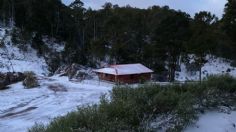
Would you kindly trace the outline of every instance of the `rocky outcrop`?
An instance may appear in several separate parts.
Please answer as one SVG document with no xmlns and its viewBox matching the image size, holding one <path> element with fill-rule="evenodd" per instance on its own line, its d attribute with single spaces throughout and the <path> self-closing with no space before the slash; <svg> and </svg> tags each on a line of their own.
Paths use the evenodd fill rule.
<svg viewBox="0 0 236 132">
<path fill-rule="evenodd" d="M 93 75 L 92 69 L 84 67 L 84 66 L 74 63 L 70 65 L 64 65 L 58 68 L 56 72 L 54 74 L 56 75 L 67 76 L 70 78 L 68 79 L 77 79 L 81 80 L 88 79 L 92 78 L 92 73 Z"/>
<path fill-rule="evenodd" d="M 24 80 L 26 76 L 22 73 L 20 72 L 8 72 L 6 73 L 0 73 L 0 90 L 3 89 L 5 89 L 8 85 L 19 82 Z"/>
</svg>

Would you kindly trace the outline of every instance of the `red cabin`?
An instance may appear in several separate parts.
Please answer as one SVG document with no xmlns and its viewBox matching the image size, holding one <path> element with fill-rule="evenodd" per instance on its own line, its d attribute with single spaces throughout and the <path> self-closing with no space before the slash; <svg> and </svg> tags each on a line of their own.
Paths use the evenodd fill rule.
<svg viewBox="0 0 236 132">
<path fill-rule="evenodd" d="M 96 70 L 95 71 L 101 80 L 110 81 L 118 83 L 138 83 L 146 81 L 148 81 L 151 79 L 151 75 L 153 72 L 152 70 L 148 68 L 141 64 L 125 64 L 121 65 L 112 65 L 106 68 L 104 68 Z"/>
</svg>

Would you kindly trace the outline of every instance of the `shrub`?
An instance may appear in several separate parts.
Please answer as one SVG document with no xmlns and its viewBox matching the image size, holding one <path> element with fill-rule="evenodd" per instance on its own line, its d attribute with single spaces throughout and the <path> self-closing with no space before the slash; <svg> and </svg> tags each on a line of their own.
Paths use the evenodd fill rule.
<svg viewBox="0 0 236 132">
<path fill-rule="evenodd" d="M 227 75 L 219 76 L 211 76 L 209 77 L 207 82 L 204 84 L 206 85 L 210 88 L 214 88 L 212 89 L 216 88 L 214 89 L 225 92 L 232 93 L 236 92 L 236 83 L 235 78 L 232 77 L 232 76 L 225 74 Z"/>
<path fill-rule="evenodd" d="M 171 90 L 162 90 L 160 93 L 156 94 L 154 98 L 153 99 L 153 105 L 157 110 L 159 112 L 167 112 L 173 110 L 177 105 L 179 101 L 180 96 L 178 95 L 179 94 Z"/>
<path fill-rule="evenodd" d="M 33 88 L 39 86 L 39 82 L 38 81 L 35 73 L 31 72 L 26 72 L 24 73 L 26 77 L 23 82 L 23 85 L 27 88 Z"/>
</svg>

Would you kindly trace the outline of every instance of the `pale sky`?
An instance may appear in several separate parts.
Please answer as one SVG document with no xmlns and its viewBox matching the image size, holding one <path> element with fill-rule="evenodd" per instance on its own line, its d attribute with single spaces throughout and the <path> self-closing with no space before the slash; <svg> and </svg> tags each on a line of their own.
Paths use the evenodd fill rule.
<svg viewBox="0 0 236 132">
<path fill-rule="evenodd" d="M 194 14 L 200 11 L 210 11 L 210 12 L 215 14 L 219 17 L 221 18 L 224 11 L 224 7 L 226 3 L 226 0 L 81 0 L 84 2 L 85 6 L 86 7 L 90 7 L 93 9 L 100 9 L 102 5 L 104 5 L 105 2 L 110 2 L 113 4 L 117 4 L 120 6 L 124 6 L 128 4 L 132 6 L 132 7 L 145 8 L 155 5 L 163 6 L 166 5 L 173 9 L 180 10 L 184 11 L 188 13 L 192 16 L 194 16 Z M 66 4 L 68 4 L 72 2 L 74 0 L 61 0 Z"/>
</svg>

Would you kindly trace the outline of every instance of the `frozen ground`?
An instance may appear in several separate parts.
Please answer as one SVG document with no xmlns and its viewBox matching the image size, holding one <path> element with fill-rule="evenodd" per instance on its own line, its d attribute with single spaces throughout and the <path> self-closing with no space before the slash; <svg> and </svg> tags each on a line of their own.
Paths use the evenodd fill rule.
<svg viewBox="0 0 236 132">
<path fill-rule="evenodd" d="M 187 128 L 186 128 L 185 132 L 236 132 L 236 111 L 234 111 L 229 114 L 216 112 L 209 112 L 199 117 L 199 119 L 196 124 Z"/>
<path fill-rule="evenodd" d="M 41 77 L 40 84 L 42 86 L 32 89 L 24 89 L 21 82 L 10 86 L 10 89 L 5 90 L 0 92 L 0 132 L 24 132 L 36 122 L 40 122 L 47 123 L 54 118 L 58 116 L 62 116 L 71 111 L 76 110 L 77 106 L 85 105 L 89 104 L 98 103 L 100 95 L 106 93 L 114 87 L 110 84 L 104 83 L 99 83 L 95 81 L 73 82 L 69 82 L 67 77 L 57 77 L 56 76 L 49 78 Z"/>
</svg>

